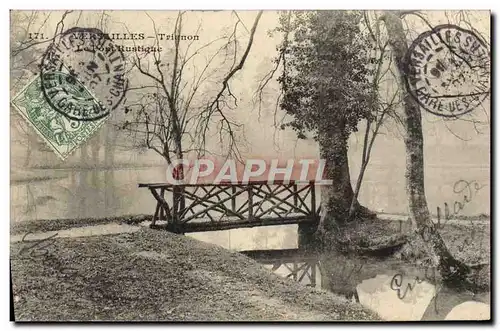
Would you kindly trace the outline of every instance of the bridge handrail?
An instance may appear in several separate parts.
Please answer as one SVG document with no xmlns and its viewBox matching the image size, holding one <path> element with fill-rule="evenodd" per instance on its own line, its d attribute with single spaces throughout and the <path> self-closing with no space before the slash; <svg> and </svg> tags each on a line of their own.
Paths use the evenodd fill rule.
<svg viewBox="0 0 500 331">
<path fill-rule="evenodd" d="M 218 186 L 243 186 L 266 185 L 312 185 L 316 182 L 313 180 L 308 180 L 304 181 L 298 180 L 277 180 L 271 181 L 263 180 L 261 181 L 235 182 L 229 181 L 222 181 L 218 183 L 198 183 L 194 184 L 186 183 L 179 184 L 167 183 L 139 183 L 138 186 L 140 188 L 144 187 L 151 188 L 158 188 L 181 187 L 195 187 Z"/>
</svg>

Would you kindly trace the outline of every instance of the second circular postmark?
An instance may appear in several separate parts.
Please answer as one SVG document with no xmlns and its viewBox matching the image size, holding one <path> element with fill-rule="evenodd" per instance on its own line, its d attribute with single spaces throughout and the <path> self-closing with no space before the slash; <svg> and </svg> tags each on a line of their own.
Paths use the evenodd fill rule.
<svg viewBox="0 0 500 331">
<path fill-rule="evenodd" d="M 41 66 L 41 84 L 44 97 L 51 107 L 72 120 L 87 121 L 97 120 L 107 116 L 120 104 L 126 94 L 128 82 L 125 75 L 126 71 L 124 54 L 115 46 L 109 36 L 98 29 L 74 27 L 66 31 L 56 38 L 43 55 Z"/>
<path fill-rule="evenodd" d="M 455 118 L 470 112 L 481 105 L 490 92 L 490 56 L 488 47 L 483 40 L 472 31 L 454 25 L 447 24 L 438 26 L 418 36 L 411 45 L 406 55 L 406 81 L 407 89 L 419 105 L 431 113 L 444 117 Z"/>
</svg>

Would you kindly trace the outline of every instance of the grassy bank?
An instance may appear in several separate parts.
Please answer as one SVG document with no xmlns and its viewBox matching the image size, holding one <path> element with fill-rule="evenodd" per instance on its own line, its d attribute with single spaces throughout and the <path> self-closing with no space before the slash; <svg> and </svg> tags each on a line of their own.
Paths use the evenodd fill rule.
<svg viewBox="0 0 500 331">
<path fill-rule="evenodd" d="M 490 226 L 489 222 L 474 222 L 477 220 L 473 219 L 466 222 L 455 222 L 451 221 L 443 222 L 438 230 L 451 253 L 460 260 L 468 264 L 490 263 Z M 410 222 L 389 221 L 383 220 L 374 219 L 361 222 L 350 224 L 343 229 L 350 236 L 349 240 L 359 246 L 370 245 L 379 238 L 401 235 L 410 235 L 413 231 Z"/>
<path fill-rule="evenodd" d="M 64 230 L 76 227 L 79 227 L 115 223 L 138 224 L 144 221 L 153 219 L 151 215 L 138 214 L 140 215 L 126 215 L 110 217 L 96 218 L 84 218 L 62 219 L 42 219 L 28 220 L 21 222 L 11 223 L 10 231 L 12 235 L 24 234 L 30 232 L 43 232 Z"/>
<path fill-rule="evenodd" d="M 297 320 L 359 320 L 376 319 L 377 317 L 360 306 L 328 292 L 307 287 L 276 276 L 251 259 L 237 253 L 187 237 L 145 228 L 136 233 L 78 238 L 56 238 L 36 247 L 20 252 L 28 243 L 16 243 L 11 245 L 11 272 L 13 279 L 14 304 L 16 320 L 193 320 L 244 320 L 248 321 Z"/>
</svg>

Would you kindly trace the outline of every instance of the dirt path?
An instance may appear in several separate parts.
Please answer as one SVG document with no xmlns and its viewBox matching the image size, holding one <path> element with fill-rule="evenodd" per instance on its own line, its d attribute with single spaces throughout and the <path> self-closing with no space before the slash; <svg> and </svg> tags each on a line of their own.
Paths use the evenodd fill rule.
<svg viewBox="0 0 500 331">
<path fill-rule="evenodd" d="M 291 280 L 280 278 L 246 256 L 184 236 L 143 228 L 136 227 L 137 231 L 102 236 L 56 237 L 34 246 L 34 242 L 12 242 L 11 247 L 11 266 L 16 320 L 186 320 L 199 321 L 222 320 L 266 321 L 281 320 L 370 320 L 378 318 L 362 307 L 332 293 L 303 286 Z"/>
</svg>

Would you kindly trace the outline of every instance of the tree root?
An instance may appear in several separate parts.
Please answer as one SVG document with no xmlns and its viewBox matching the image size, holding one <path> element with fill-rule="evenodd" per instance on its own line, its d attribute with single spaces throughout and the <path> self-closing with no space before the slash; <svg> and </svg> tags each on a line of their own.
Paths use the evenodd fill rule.
<svg viewBox="0 0 500 331">
<path fill-rule="evenodd" d="M 465 289 L 474 292 L 479 292 L 489 290 L 490 284 L 489 264 L 481 264 L 469 265 L 461 261 L 456 259 L 450 255 L 446 258 L 438 259 L 434 258 L 422 238 L 417 232 L 409 236 L 406 244 L 404 244 L 394 256 L 408 263 L 423 265 L 429 267 L 435 266 L 439 274 L 441 282 L 449 288 L 460 289 Z"/>
<path fill-rule="evenodd" d="M 372 219 L 376 218 L 377 214 L 377 213 L 362 205 L 358 202 L 356 207 L 355 216 L 358 218 Z"/>
<path fill-rule="evenodd" d="M 449 268 L 441 267 L 443 268 L 438 268 L 441 275 L 443 284 L 450 288 L 457 289 L 463 289 L 476 292 L 486 291 L 490 289 L 490 264 L 468 265 L 458 260 L 454 259 Z"/>
</svg>

